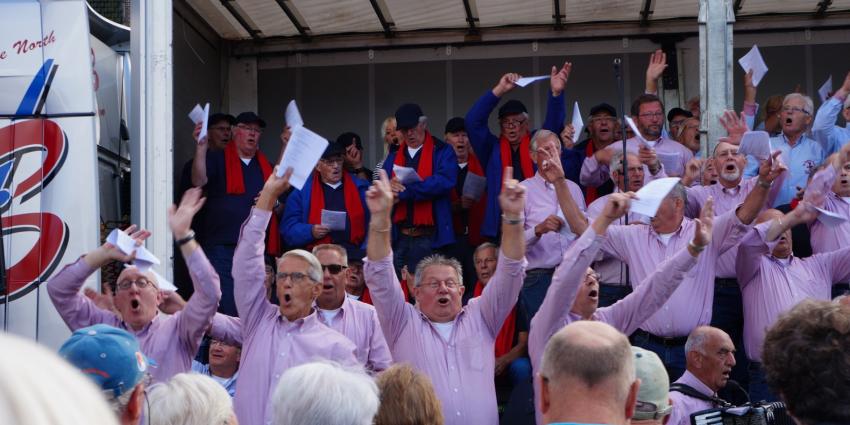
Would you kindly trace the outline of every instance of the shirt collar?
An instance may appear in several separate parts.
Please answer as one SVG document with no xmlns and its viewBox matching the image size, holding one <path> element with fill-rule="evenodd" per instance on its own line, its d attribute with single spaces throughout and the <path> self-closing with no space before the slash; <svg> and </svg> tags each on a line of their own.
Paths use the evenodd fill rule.
<svg viewBox="0 0 850 425">
<path fill-rule="evenodd" d="M 683 383 L 688 385 L 692 387 L 701 393 L 707 395 L 712 396 L 716 395 L 711 389 L 698 378 L 690 372 L 686 370 L 682 376 L 677 382 Z"/>
</svg>

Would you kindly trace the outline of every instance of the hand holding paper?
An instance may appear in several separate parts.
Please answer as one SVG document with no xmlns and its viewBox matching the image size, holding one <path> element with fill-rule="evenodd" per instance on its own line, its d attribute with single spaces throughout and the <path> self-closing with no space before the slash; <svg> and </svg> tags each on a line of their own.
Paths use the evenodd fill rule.
<svg viewBox="0 0 850 425">
<path fill-rule="evenodd" d="M 303 121 L 294 99 L 288 105 L 285 113 L 287 124 L 291 129 L 291 134 L 282 158 L 277 170 L 278 177 L 282 177 L 285 171 L 291 167 L 293 171 L 288 183 L 300 190 L 315 167 L 328 145 L 327 140 L 303 126 Z"/>
<path fill-rule="evenodd" d="M 829 94 L 833 88 L 833 82 L 831 74 L 829 77 L 817 91 L 819 95 L 822 102 L 826 102 L 829 98 Z"/>
<path fill-rule="evenodd" d="M 581 137 L 581 133 L 583 129 L 584 124 L 577 100 L 574 105 L 571 124 L 574 126 L 575 132 L 573 138 L 576 143 L 580 141 Z"/>
<path fill-rule="evenodd" d="M 420 182 L 422 181 L 421 176 L 420 177 L 414 168 L 395 165 L 392 167 L 396 177 L 402 185 L 407 185 L 411 183 Z"/>
<path fill-rule="evenodd" d="M 738 61 L 744 72 L 753 71 L 753 85 L 757 86 L 768 70 L 768 68 L 761 55 L 757 45 L 754 45 L 751 50 Z"/>
<path fill-rule="evenodd" d="M 209 116 L 209 103 L 206 103 L 203 109 L 197 103 L 194 108 L 190 112 L 188 116 L 193 123 L 197 124 L 202 123 L 201 127 L 200 132 L 197 139 L 199 144 L 207 137 L 207 131 Z"/>
<path fill-rule="evenodd" d="M 128 234 L 118 229 L 114 229 L 107 237 L 107 242 L 115 246 L 125 255 L 131 255 L 135 250 L 135 258 L 134 265 L 140 270 L 144 272 L 148 270 L 153 264 L 160 264 L 160 261 L 142 245 L 137 245 L 135 240 Z"/>
<path fill-rule="evenodd" d="M 516 80 L 515 84 L 520 87 L 524 87 L 541 80 L 548 79 L 551 77 L 548 75 L 540 75 L 542 76 L 527 77 L 523 77 Z"/>
<path fill-rule="evenodd" d="M 486 177 L 471 173 L 468 173 L 464 183 L 462 191 L 462 196 L 478 201 L 484 193 L 486 188 Z"/>
<path fill-rule="evenodd" d="M 760 161 L 767 160 L 771 153 L 770 137 L 768 133 L 764 131 L 746 131 L 743 136 L 738 152 L 744 155 L 751 155 Z"/>
<path fill-rule="evenodd" d="M 650 147 L 647 142 L 643 137 L 635 123 L 632 118 L 626 115 L 625 120 L 627 124 L 631 129 L 640 143 L 645 146 Z"/>
<path fill-rule="evenodd" d="M 347 215 L 345 211 L 334 211 L 322 209 L 321 212 L 321 225 L 326 227 L 332 231 L 344 231 L 346 226 L 346 219 Z"/>
</svg>

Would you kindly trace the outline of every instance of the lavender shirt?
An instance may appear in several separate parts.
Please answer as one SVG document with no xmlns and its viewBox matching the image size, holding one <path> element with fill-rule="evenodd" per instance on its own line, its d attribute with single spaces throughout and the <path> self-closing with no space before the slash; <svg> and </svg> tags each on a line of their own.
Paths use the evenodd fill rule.
<svg viewBox="0 0 850 425">
<path fill-rule="evenodd" d="M 668 420 L 667 425 L 691 425 L 690 414 L 715 407 L 711 402 L 691 397 L 676 391 L 670 391 L 669 396 L 672 401 L 672 410 Z M 699 392 L 708 396 L 717 396 L 713 391 L 695 376 L 688 371 L 684 371 L 686 372 L 675 382 L 691 386 Z"/>
<path fill-rule="evenodd" d="M 630 285 L 626 278 L 626 264 L 603 251 L 599 251 L 593 264 L 593 268 L 599 276 L 599 282 L 609 285 L 622 286 Z M 611 194 L 598 198 L 589 205 L 586 214 L 590 222 L 596 219 L 602 212 Z M 641 223 L 650 224 L 650 218 L 641 214 L 628 212 L 628 224 L 634 224 Z M 626 225 L 626 220 L 622 217 L 612 224 L 621 225 Z M 619 188 L 615 190 L 619 193 Z"/>
<path fill-rule="evenodd" d="M 365 278 L 384 333 L 395 361 L 409 363 L 429 377 L 441 402 L 446 425 L 495 424 L 499 423 L 494 381 L 494 341 L 506 317 L 517 301 L 524 277 L 526 265 L 525 260 L 512 260 L 500 254 L 496 271 L 481 296 L 471 299 L 456 317 L 448 342 L 443 339 L 428 318 L 415 307 L 403 300 L 402 291 L 393 268 L 392 254 L 378 261 L 367 260 L 364 267 Z"/>
<path fill-rule="evenodd" d="M 338 314 L 330 323 L 326 323 L 324 317 L 321 313 L 317 315 L 321 322 L 344 335 L 355 344 L 357 360 L 369 370 L 378 372 L 387 369 L 392 363 L 392 358 L 386 341 L 382 332 L 376 311 L 374 307 L 365 303 L 351 299 L 346 296 Z"/>
<path fill-rule="evenodd" d="M 743 338 L 745 349 L 750 360 L 760 362 L 763 343 L 767 328 L 771 326 L 781 314 L 806 298 L 829 300 L 832 283 L 838 281 L 846 281 L 850 275 L 850 247 L 826 253 L 816 254 L 807 258 L 791 257 L 787 265 L 770 255 L 778 240 L 767 242 L 765 238 L 772 220 L 755 226 L 743 239 L 738 252 L 737 265 L 738 281 L 742 288 L 744 319 L 744 331 Z"/>
<path fill-rule="evenodd" d="M 237 385 L 234 408 L 240 423 L 246 425 L 270 424 L 272 408 L 270 398 L 281 375 L 289 368 L 317 360 L 330 360 L 346 365 L 358 364 L 355 354 L 356 348 L 346 337 L 322 324 L 316 316 L 316 311 L 303 318 L 291 322 L 282 316 L 278 307 L 266 300 L 264 284 L 265 272 L 263 256 L 265 248 L 264 239 L 271 212 L 254 208 L 243 226 L 233 259 L 234 297 L 241 321 L 241 330 L 243 341 L 240 375 Z"/>
<path fill-rule="evenodd" d="M 558 202 L 554 186 L 543 179 L 537 172 L 533 177 L 525 180 L 521 183 L 527 190 L 527 200 L 525 206 L 525 237 L 527 246 L 526 255 L 529 270 L 541 268 L 546 269 L 554 269 L 560 262 L 561 258 L 577 236 L 571 231 Z M 534 227 L 552 215 L 560 217 L 563 222 L 563 226 L 559 232 L 547 232 L 538 238 L 535 234 Z M 571 196 L 581 211 L 585 211 L 585 201 L 580 187 L 570 180 L 566 180 Z"/>
<path fill-rule="evenodd" d="M 582 165 L 580 176 L 580 183 L 585 186 L 597 187 L 602 184 L 610 178 L 610 170 L 608 165 L 600 164 L 594 155 L 586 158 Z M 693 158 L 693 153 L 684 146 L 673 140 L 661 137 L 656 143 L 654 147 L 657 153 L 662 153 L 679 156 L 681 159 L 681 170 L 685 170 L 685 167 L 688 161 Z M 638 153 L 640 144 L 636 138 L 627 139 L 627 151 L 636 154 Z M 604 149 L 622 151 L 622 142 L 614 142 Z M 648 167 L 644 166 L 645 179 L 644 182 L 647 183 L 658 176 L 652 176 L 648 169 Z M 662 166 L 662 171 L 671 176 L 678 176 L 682 173 L 672 173 Z"/>
<path fill-rule="evenodd" d="M 216 311 L 221 295 L 218 276 L 201 249 L 197 248 L 187 260 L 187 264 L 193 282 L 194 294 L 182 310 L 170 316 L 158 313 L 151 322 L 139 330 L 134 330 L 111 311 L 101 309 L 79 292 L 87 277 L 95 272 L 82 258 L 65 267 L 47 283 L 47 291 L 58 313 L 72 331 L 96 324 L 105 324 L 124 329 L 136 337 L 144 354 L 156 362 L 158 366 L 150 368 L 150 374 L 154 382 L 164 382 L 176 374 L 190 371 L 193 359 L 204 333 Z"/>
<path fill-rule="evenodd" d="M 837 250 L 850 241 L 850 221 L 846 221 L 838 226 L 832 227 L 825 225 L 819 220 L 815 220 L 809 224 L 811 236 L 810 240 L 813 253 L 823 253 Z M 850 219 L 850 202 L 836 195 L 832 190 L 837 174 L 834 168 L 830 166 L 815 175 L 809 185 L 807 191 L 817 189 L 825 194 L 825 201 L 822 208 L 828 211 Z"/>
<path fill-rule="evenodd" d="M 736 245 L 748 227 L 740 222 L 735 211 L 731 211 L 714 219 L 712 241 L 701 254 L 697 261 L 697 265 L 688 272 L 684 281 L 665 304 L 644 323 L 639 327 L 645 331 L 663 337 L 676 337 L 687 336 L 696 327 L 709 324 L 711 320 L 716 263 L 719 256 Z M 658 265 L 685 249 L 693 237 L 695 224 L 691 219 L 683 218 L 681 225 L 672 235 L 667 245 L 663 243 L 661 238 L 650 225 L 610 226 L 607 232 L 608 237 L 603 245 L 602 250 L 629 264 L 632 287 L 636 289 L 647 282 L 648 276 L 655 271 Z"/>
</svg>

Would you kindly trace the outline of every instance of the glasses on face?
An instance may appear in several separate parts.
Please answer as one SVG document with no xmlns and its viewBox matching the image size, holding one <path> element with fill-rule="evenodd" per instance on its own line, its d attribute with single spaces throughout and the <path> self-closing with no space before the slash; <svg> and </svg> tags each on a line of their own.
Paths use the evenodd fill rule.
<svg viewBox="0 0 850 425">
<path fill-rule="evenodd" d="M 782 112 L 790 114 L 802 113 L 806 115 L 810 115 L 810 112 L 802 108 L 796 107 L 789 107 L 787 106 L 782 108 Z"/>
<path fill-rule="evenodd" d="M 343 158 L 339 157 L 334 157 L 336 158 L 321 159 L 322 162 L 329 165 L 340 164 L 344 163 L 343 162 Z"/>
<path fill-rule="evenodd" d="M 670 125 L 673 126 L 681 126 L 685 121 L 685 119 L 682 119 L 678 120 L 674 120 L 670 122 Z"/>
<path fill-rule="evenodd" d="M 593 123 L 600 122 L 606 122 L 611 123 L 616 121 L 614 117 L 607 116 L 604 116 L 600 117 L 594 117 L 589 120 Z"/>
<path fill-rule="evenodd" d="M 287 278 L 291 279 L 292 283 L 298 284 L 307 281 L 312 281 L 313 279 L 305 273 L 299 272 L 289 272 L 291 273 L 284 272 L 280 272 L 276 274 L 276 279 L 279 281 L 283 281 L 287 280 Z"/>
<path fill-rule="evenodd" d="M 434 280 L 427 282 L 423 282 L 420 286 L 427 289 L 435 291 L 439 289 L 442 284 L 444 284 L 448 290 L 457 290 L 461 284 L 451 279 L 446 280 Z"/>
<path fill-rule="evenodd" d="M 660 118 L 664 116 L 664 113 L 661 111 L 657 111 L 655 112 L 650 112 L 644 113 L 637 115 L 641 118 Z"/>
<path fill-rule="evenodd" d="M 716 156 L 719 158 L 735 157 L 739 157 L 740 155 L 737 149 L 728 149 L 730 150 L 726 150 L 718 152 L 717 152 Z"/>
<path fill-rule="evenodd" d="M 144 289 L 150 286 L 153 286 L 153 283 L 143 278 L 135 280 L 124 280 L 116 284 L 117 289 L 122 290 L 127 290 L 131 288 L 134 284 L 138 289 Z"/>
<path fill-rule="evenodd" d="M 502 121 L 501 125 L 506 128 L 514 128 L 522 126 L 527 120 L 528 119 L 512 119 L 510 120 L 506 120 Z"/>
<path fill-rule="evenodd" d="M 209 128 L 212 130 L 223 131 L 230 131 L 231 128 L 228 124 L 227 126 L 217 126 Z"/>
<path fill-rule="evenodd" d="M 477 265 L 489 264 L 496 263 L 497 259 L 494 257 L 487 257 L 489 258 L 479 259 L 475 260 L 474 264 Z"/>
<path fill-rule="evenodd" d="M 253 127 L 247 126 L 243 124 L 238 124 L 237 127 L 247 132 L 252 132 L 258 134 L 262 134 L 263 130 L 261 128 L 257 127 Z"/>
<path fill-rule="evenodd" d="M 324 271 L 328 271 L 330 274 L 335 275 L 339 274 L 341 272 L 347 268 L 347 266 L 340 265 L 336 264 L 327 264 L 329 265 L 322 264 L 322 270 Z"/>
</svg>

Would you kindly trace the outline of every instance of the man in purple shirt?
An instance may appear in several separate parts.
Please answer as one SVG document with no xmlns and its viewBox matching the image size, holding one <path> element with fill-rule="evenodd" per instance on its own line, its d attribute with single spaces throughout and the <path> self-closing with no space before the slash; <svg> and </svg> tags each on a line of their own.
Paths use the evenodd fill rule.
<svg viewBox="0 0 850 425">
<path fill-rule="evenodd" d="M 573 217 L 585 226 L 586 220 L 581 212 L 586 209 L 583 196 L 580 186 L 565 178 L 559 154 L 560 144 L 557 134 L 547 130 L 538 130 L 532 138 L 530 144 L 531 158 L 538 168 L 534 176 L 520 183 L 525 187 L 528 198 L 524 209 L 525 221 L 524 225 L 528 267 L 519 300 L 530 319 L 537 312 L 549 286 L 555 268 L 560 262 L 563 255 L 577 236 L 570 230 L 576 226 L 564 217 Z M 565 214 L 565 208 L 573 212 Z"/>
<path fill-rule="evenodd" d="M 668 420 L 667 425 L 690 425 L 690 414 L 704 410 L 722 406 L 727 403 L 717 397 L 717 392 L 726 386 L 730 376 L 732 368 L 735 364 L 735 347 L 729 335 L 720 329 L 708 326 L 701 326 L 694 330 L 688 338 L 685 347 L 687 358 L 687 369 L 681 378 L 672 384 L 670 390 L 670 397 L 673 403 L 673 409 Z"/>
<path fill-rule="evenodd" d="M 80 289 L 90 275 L 112 261 L 131 262 L 136 254 L 127 255 L 114 245 L 107 243 L 85 255 L 74 263 L 65 267 L 48 282 L 47 289 L 50 298 L 61 317 L 72 331 L 100 323 L 127 330 L 138 339 L 143 353 L 158 365 L 150 370 L 153 381 L 162 382 L 179 373 L 188 372 L 205 330 L 209 326 L 221 296 L 218 277 L 199 245 L 194 240 L 190 227 L 193 217 L 204 204 L 200 189 L 195 188 L 187 190 L 178 208 L 169 210 L 169 224 L 189 268 L 195 292 L 181 311 L 171 316 L 159 315 L 158 308 L 163 299 L 156 277 L 152 272 L 130 267 L 124 268 L 114 286 L 114 304 L 119 314 L 98 308 L 92 300 L 80 293 Z M 135 225 L 128 230 L 138 245 L 151 234 L 145 230 L 134 231 Z"/>
<path fill-rule="evenodd" d="M 711 319 L 713 298 L 713 286 L 717 257 L 734 246 L 765 203 L 769 186 L 783 170 L 780 166 L 774 168 L 770 159 L 762 163 L 759 176 L 766 185 L 757 185 L 746 198 L 742 206 L 716 218 L 712 230 L 714 243 L 707 246 L 707 252 L 700 256 L 698 263 L 661 309 L 657 312 L 638 329 L 633 337 L 632 343 L 657 353 L 668 368 L 668 374 L 672 380 L 682 375 L 685 365 L 684 350 L 685 336 L 698 326 L 709 324 Z M 687 197 L 683 186 L 679 183 L 664 199 L 650 225 L 611 226 L 608 230 L 608 237 L 601 247 L 605 252 L 627 263 L 629 267 L 632 286 L 637 289 L 656 268 L 658 264 L 685 248 L 696 222 L 685 217 L 684 212 Z M 585 228 L 575 229 L 582 232 Z"/>
<path fill-rule="evenodd" d="M 349 279 L 348 260 L 346 250 L 341 245 L 324 244 L 313 247 L 313 253 L 320 262 L 323 272 L 322 290 L 316 300 L 316 306 L 319 313 L 318 317 L 321 322 L 344 335 L 357 346 L 356 354 L 359 361 L 370 371 L 378 372 L 387 369 L 392 363 L 390 352 L 380 327 L 377 314 L 374 307 L 346 296 L 346 285 Z"/>
<path fill-rule="evenodd" d="M 759 216 L 759 223 L 741 241 L 736 266 L 744 302 L 744 342 L 750 362 L 750 393 L 753 400 L 779 401 L 777 397 L 768 390 L 761 363 L 762 348 L 766 330 L 778 319 L 779 315 L 806 298 L 829 300 L 832 283 L 846 281 L 850 276 L 850 247 L 824 253 L 816 254 L 806 258 L 797 258 L 792 255 L 791 228 L 798 224 L 809 222 L 817 218 L 818 212 L 806 201 L 802 201 L 796 208 L 783 216 L 778 210 L 768 210 Z"/>
<path fill-rule="evenodd" d="M 355 345 L 344 336 L 321 323 L 313 304 L 322 291 L 322 267 L 314 255 L 302 250 L 289 250 L 277 261 L 276 290 L 280 305 L 274 305 L 266 299 L 264 284 L 265 276 L 264 257 L 266 230 L 278 197 L 288 189 L 290 170 L 282 177 L 278 177 L 274 171 L 267 180 L 254 207 L 243 225 L 233 260 L 234 295 L 241 322 L 243 345 L 241 368 L 233 406 L 240 423 L 250 425 L 270 424 L 272 416 L 271 395 L 282 373 L 292 367 L 316 360 L 330 360 L 346 365 L 358 364 Z"/>
<path fill-rule="evenodd" d="M 502 248 L 496 271 L 480 297 L 473 298 L 464 308 L 461 301 L 464 288 L 459 262 L 439 256 L 428 257 L 416 268 L 413 294 L 416 299 L 416 307 L 405 302 L 393 267 L 390 239 L 390 214 L 393 204 L 392 188 L 384 172 L 367 193 L 366 198 L 371 214 L 365 269 L 366 280 L 386 338 L 396 362 L 407 362 L 430 377 L 441 403 L 447 424 L 497 424 L 498 418 L 494 381 L 495 358 L 494 341 L 506 317 L 516 302 L 522 283 L 525 267 L 525 246 L 522 229 L 525 189 L 514 179 L 512 169 L 507 167 L 499 200 L 502 213 Z"/>
</svg>

